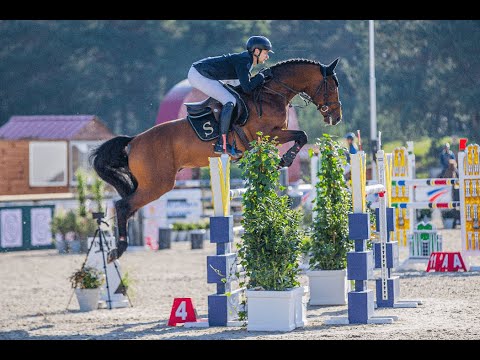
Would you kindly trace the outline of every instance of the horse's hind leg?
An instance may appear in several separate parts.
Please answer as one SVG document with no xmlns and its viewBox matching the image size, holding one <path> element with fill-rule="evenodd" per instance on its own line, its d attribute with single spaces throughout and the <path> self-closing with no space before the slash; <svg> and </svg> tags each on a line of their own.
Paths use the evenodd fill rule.
<svg viewBox="0 0 480 360">
<path fill-rule="evenodd" d="M 134 193 L 127 197 L 117 201 L 115 204 L 117 219 L 118 233 L 119 237 L 116 251 L 112 251 L 110 252 L 108 261 L 110 262 L 120 257 L 127 248 L 128 247 L 127 236 L 127 221 L 136 211 L 145 205 L 155 200 L 167 192 L 173 189 L 175 182 L 175 174 L 169 179 L 163 179 L 157 184 L 147 187 L 142 187 L 140 184 Z"/>
<path fill-rule="evenodd" d="M 115 204 L 117 223 L 118 229 L 119 241 L 123 241 L 126 240 L 127 234 L 127 222 L 130 216 L 133 214 L 129 201 L 130 196 L 118 200 Z"/>
<path fill-rule="evenodd" d="M 127 237 L 127 222 L 129 217 L 133 214 L 129 201 L 130 196 L 118 200 L 115 204 L 117 225 L 118 229 L 118 240 L 117 247 L 108 253 L 107 262 L 109 263 L 121 256 L 128 246 Z"/>
</svg>

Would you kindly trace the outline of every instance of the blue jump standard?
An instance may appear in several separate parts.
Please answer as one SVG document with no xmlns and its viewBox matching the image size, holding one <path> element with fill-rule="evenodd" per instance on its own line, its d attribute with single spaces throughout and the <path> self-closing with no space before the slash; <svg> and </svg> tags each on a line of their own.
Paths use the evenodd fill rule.
<svg viewBox="0 0 480 360">
<path fill-rule="evenodd" d="M 398 246 L 397 242 L 390 241 L 390 232 L 394 230 L 394 208 L 387 208 L 387 234 L 386 245 L 387 287 L 388 299 L 383 300 L 382 293 L 382 279 L 376 279 L 376 307 L 374 300 L 373 291 L 367 288 L 367 280 L 373 279 L 373 268 L 381 268 L 381 243 L 374 243 L 375 255 L 371 250 L 367 250 L 367 239 L 370 239 L 370 222 L 368 213 L 349 213 L 349 238 L 355 241 L 355 249 L 347 254 L 347 278 L 354 281 L 354 289 L 348 293 L 348 317 L 340 317 L 328 319 L 325 324 L 356 324 L 379 323 L 392 323 L 399 318 L 396 316 L 374 317 L 374 307 L 392 308 L 405 307 L 416 307 L 422 301 L 402 301 L 398 300 L 400 294 L 399 277 L 391 275 L 392 268 L 398 265 Z M 380 222 L 379 209 L 376 209 L 376 223 L 378 232 Z"/>
<path fill-rule="evenodd" d="M 387 282 L 387 289 L 388 299 L 384 300 L 382 296 L 382 278 L 376 278 L 376 307 L 383 308 L 405 308 L 416 307 L 423 302 L 419 300 L 400 300 L 400 287 L 399 276 L 392 276 L 392 270 L 399 265 L 398 245 L 398 241 L 391 241 L 390 234 L 395 230 L 394 215 L 394 208 L 387 208 L 387 229 L 386 252 Z M 375 269 L 381 269 L 381 243 L 374 243 L 374 247 Z M 376 230 L 379 231 L 379 209 L 375 209 L 377 221 L 376 226 Z"/>
<path fill-rule="evenodd" d="M 211 256 L 207 256 L 207 283 L 213 283 L 217 285 L 217 293 L 208 296 L 208 320 L 209 326 L 228 326 L 229 321 L 233 321 L 238 318 L 239 302 L 241 290 L 231 291 L 231 280 L 235 273 L 237 268 L 236 259 L 236 254 L 231 252 L 231 246 L 234 240 L 233 223 L 233 216 L 216 216 L 210 218 L 210 239 L 211 243 L 217 243 L 216 255 Z"/>
<path fill-rule="evenodd" d="M 397 316 L 386 316 L 382 317 L 374 316 L 374 298 L 373 291 L 367 288 L 367 280 L 372 279 L 374 266 L 373 253 L 371 250 L 367 250 L 367 241 L 370 237 L 370 222 L 368 213 L 351 213 L 349 216 L 349 238 L 355 241 L 355 246 L 354 251 L 347 252 L 347 278 L 354 281 L 354 289 L 348 293 L 348 317 L 334 317 L 325 321 L 326 324 L 343 324 L 392 323 L 397 320 Z"/>
</svg>

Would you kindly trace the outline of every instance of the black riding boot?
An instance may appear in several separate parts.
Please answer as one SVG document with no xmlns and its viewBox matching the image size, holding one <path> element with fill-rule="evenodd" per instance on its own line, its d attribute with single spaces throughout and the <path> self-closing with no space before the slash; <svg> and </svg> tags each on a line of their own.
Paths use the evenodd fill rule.
<svg viewBox="0 0 480 360">
<path fill-rule="evenodd" d="M 242 156 L 242 152 L 236 149 L 232 149 L 234 148 L 228 144 L 228 134 L 230 126 L 234 105 L 232 102 L 227 102 L 223 107 L 220 116 L 220 134 L 217 142 L 214 147 L 214 152 L 217 154 L 224 154 L 223 147 L 223 138 L 225 134 L 226 146 L 226 153 L 230 155 L 234 160 Z"/>
</svg>

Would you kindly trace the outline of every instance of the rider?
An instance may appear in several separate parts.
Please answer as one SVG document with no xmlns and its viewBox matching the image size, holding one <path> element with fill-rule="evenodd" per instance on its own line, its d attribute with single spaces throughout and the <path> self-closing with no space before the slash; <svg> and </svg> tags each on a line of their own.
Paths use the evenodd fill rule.
<svg viewBox="0 0 480 360">
<path fill-rule="evenodd" d="M 355 154 L 357 153 L 357 149 L 354 142 L 356 136 L 355 135 L 353 132 L 349 132 L 343 137 L 346 139 L 348 146 L 348 153 L 346 153 L 347 162 L 350 163 L 350 154 Z"/>
<path fill-rule="evenodd" d="M 256 88 L 272 77 L 271 71 L 268 67 L 251 78 L 251 71 L 254 65 L 263 64 L 269 57 L 269 52 L 273 53 L 272 49 L 272 45 L 268 38 L 261 36 L 251 36 L 246 43 L 246 51 L 239 53 L 226 54 L 214 57 L 208 57 L 200 60 L 193 63 L 188 74 L 188 79 L 191 85 L 200 90 L 207 95 L 221 102 L 223 106 L 220 116 L 220 135 L 217 142 L 214 146 L 214 152 L 221 155 L 224 151 L 224 145 L 228 154 L 235 159 L 241 157 L 242 152 L 233 148 L 228 142 L 228 133 L 231 121 L 233 110 L 236 104 L 236 98 L 225 88 L 221 82 L 223 80 L 238 80 L 242 88 L 245 93 L 250 93 Z"/>
</svg>

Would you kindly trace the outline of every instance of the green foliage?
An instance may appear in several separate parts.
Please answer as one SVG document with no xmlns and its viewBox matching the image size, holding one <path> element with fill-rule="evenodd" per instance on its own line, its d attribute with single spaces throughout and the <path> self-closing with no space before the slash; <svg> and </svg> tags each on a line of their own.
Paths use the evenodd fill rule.
<svg viewBox="0 0 480 360">
<path fill-rule="evenodd" d="M 135 282 L 131 277 L 128 271 L 126 271 L 122 277 L 121 282 L 119 286 L 119 290 L 122 294 L 126 296 L 128 291 L 130 295 L 133 295 L 133 291 L 132 286 L 134 283 Z"/>
<path fill-rule="evenodd" d="M 385 153 L 392 153 L 395 148 L 404 146 L 405 147 L 406 147 L 406 143 L 402 141 L 398 140 L 397 141 L 393 141 L 383 144 L 382 145 L 382 149 L 383 149 Z"/>
<path fill-rule="evenodd" d="M 79 169 L 76 173 L 77 185 L 77 199 L 79 204 L 79 208 L 78 211 L 80 216 L 82 217 L 86 217 L 87 213 L 86 206 L 86 198 L 87 186 L 85 176 L 86 178 L 85 172 Z"/>
<path fill-rule="evenodd" d="M 432 139 L 427 137 L 424 137 L 420 138 L 414 142 L 414 153 L 416 157 L 416 158 L 421 157 L 427 156 L 428 153 L 432 143 Z"/>
<path fill-rule="evenodd" d="M 314 201 L 313 209 L 316 213 L 313 223 L 310 242 L 304 248 L 310 257 L 309 265 L 312 270 L 341 270 L 346 268 L 346 253 L 352 249 L 352 243 L 348 238 L 348 214 L 351 210 L 351 195 L 348 189 L 343 173 L 343 167 L 346 163 L 346 160 L 343 147 L 328 134 L 323 134 L 323 138 L 318 138 L 316 143 L 319 148 L 321 159 L 317 173 L 318 181 L 316 185 L 317 195 Z"/>
<path fill-rule="evenodd" d="M 86 239 L 90 236 L 93 236 L 96 230 L 97 226 L 96 220 L 90 217 L 84 217 L 78 216 L 76 219 L 76 224 L 75 231 L 77 235 L 80 239 Z"/>
<path fill-rule="evenodd" d="M 300 245 L 303 235 L 300 229 L 301 215 L 299 211 L 290 209 L 288 196 L 279 196 L 276 191 L 279 187 L 279 172 L 277 168 L 280 162 L 280 158 L 276 141 L 257 132 L 258 139 L 251 142 L 252 150 L 246 151 L 240 162 L 241 169 L 249 188 L 242 198 L 244 213 L 242 221 L 244 232 L 238 252 L 240 263 L 244 268 L 248 279 L 247 288 L 256 288 L 267 290 L 281 291 L 298 286 Z"/>
<path fill-rule="evenodd" d="M 66 234 L 71 231 L 75 232 L 77 228 L 77 217 L 75 212 L 71 210 L 67 212 L 63 211 L 58 211 L 56 215 L 53 218 L 51 224 L 51 230 L 52 234 L 60 233 L 64 239 Z"/>
<path fill-rule="evenodd" d="M 175 231 L 185 231 L 189 229 L 189 224 L 184 222 L 176 222 L 172 224 L 172 230 Z"/>
<path fill-rule="evenodd" d="M 96 220 L 91 217 L 86 205 L 89 189 L 87 183 L 88 173 L 79 169 L 76 173 L 77 183 L 77 188 L 78 211 L 69 210 L 68 212 L 58 212 L 53 218 L 51 224 L 51 230 L 53 234 L 60 233 L 64 239 L 67 232 L 75 232 L 77 237 L 81 239 L 85 239 L 89 236 L 93 236 L 97 227 Z M 92 194 L 90 195 L 95 202 L 97 211 L 103 211 L 102 203 L 104 198 L 104 182 L 97 175 L 92 175 L 94 180 L 91 189 Z"/>
<path fill-rule="evenodd" d="M 81 216 L 73 210 L 70 210 L 66 212 L 59 211 L 53 218 L 51 224 L 51 230 L 52 234 L 60 233 L 64 239 L 67 232 L 74 232 L 78 238 L 85 239 L 89 236 L 93 236 L 97 226 L 96 222 L 94 219 L 87 217 L 83 217 Z"/>
<path fill-rule="evenodd" d="M 96 212 L 104 212 L 102 204 L 104 199 L 105 185 L 105 183 L 95 174 L 93 179 L 92 189 L 92 193 L 93 199 L 97 205 Z"/>
<path fill-rule="evenodd" d="M 98 270 L 92 267 L 84 266 L 84 267 L 74 272 L 69 278 L 72 288 L 85 289 L 94 289 L 99 287 L 105 282 L 104 274 Z"/>
</svg>

